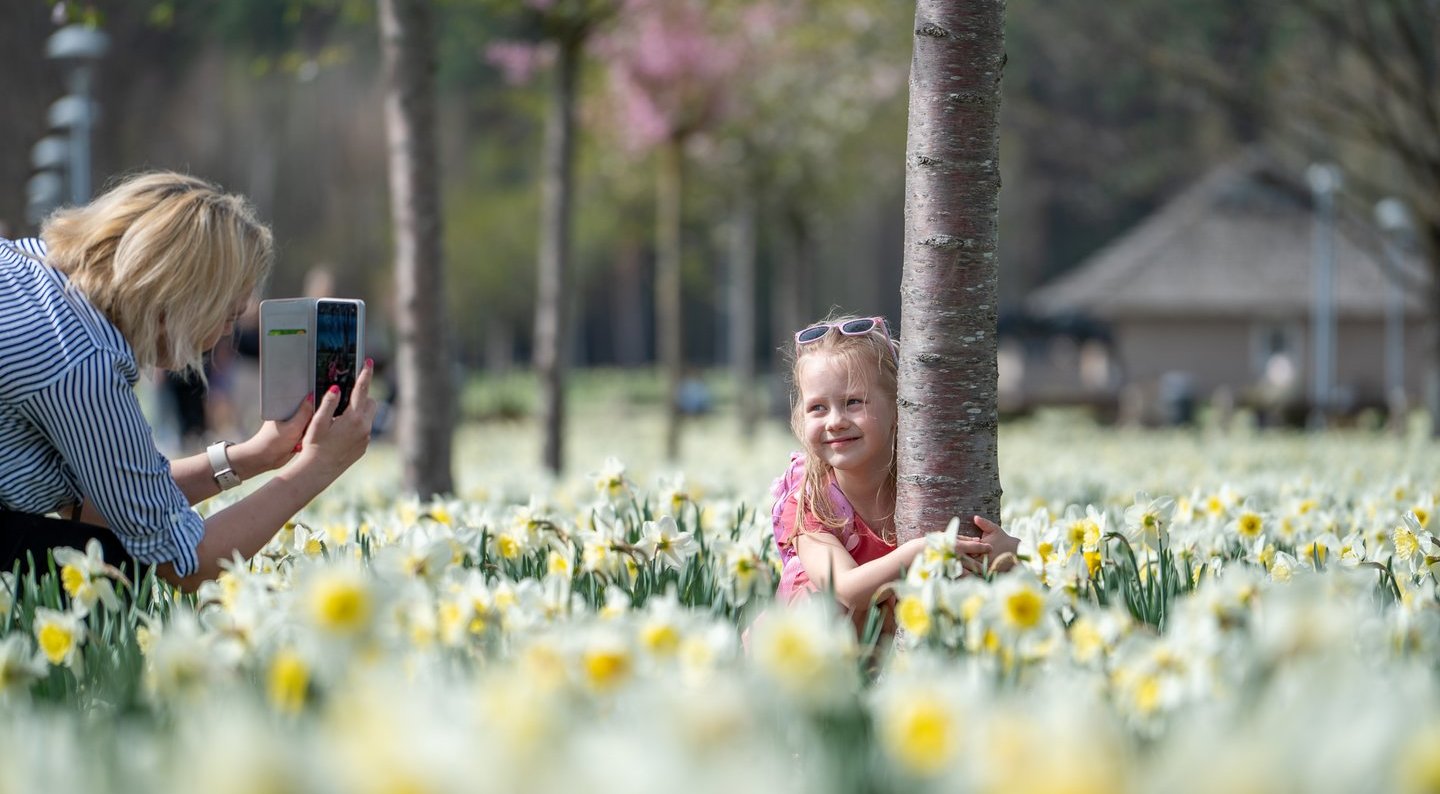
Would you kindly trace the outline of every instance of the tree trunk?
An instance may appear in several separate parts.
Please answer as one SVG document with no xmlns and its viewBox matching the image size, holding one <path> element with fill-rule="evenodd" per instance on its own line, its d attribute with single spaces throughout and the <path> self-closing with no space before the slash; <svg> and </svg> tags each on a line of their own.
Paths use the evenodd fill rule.
<svg viewBox="0 0 1440 794">
<path fill-rule="evenodd" d="M 963 529 L 973 530 L 969 518 L 977 513 L 998 521 L 1001 495 L 997 454 L 997 225 L 999 182 L 997 125 L 1004 54 L 1003 32 L 1004 0 L 918 0 L 910 88 L 906 178 L 905 234 L 899 398 L 897 525 L 901 541 L 944 528 L 952 516 L 961 516 Z"/>
<path fill-rule="evenodd" d="M 1430 418 L 1431 436 L 1440 439 L 1440 224 L 1427 224 L 1424 228 L 1424 237 L 1420 250 L 1429 265 L 1430 284 L 1428 290 L 1428 303 L 1432 307 L 1425 322 L 1425 343 L 1424 352 L 1426 364 L 1422 369 L 1422 399 Z"/>
<path fill-rule="evenodd" d="M 570 249 L 572 168 L 574 144 L 575 85 L 580 51 L 580 39 L 567 39 L 559 42 L 554 85 L 550 97 L 542 158 L 541 219 L 538 263 L 534 361 L 540 388 L 540 418 L 543 431 L 543 464 L 552 474 L 559 475 L 563 467 L 563 439 L 565 419 L 564 394 L 568 340 L 566 317 L 569 313 L 567 302 Z"/>
<path fill-rule="evenodd" d="M 680 416 L 678 406 L 678 394 L 683 372 L 683 327 L 681 317 L 682 288 L 681 269 L 681 201 L 683 173 L 683 139 L 673 138 L 660 148 L 657 187 L 656 334 L 661 367 L 665 383 L 665 457 L 670 462 L 678 460 L 680 440 Z"/>
<path fill-rule="evenodd" d="M 811 316 L 813 301 L 812 296 L 814 279 L 810 248 L 809 232 L 803 216 L 799 211 L 791 211 L 784 216 L 782 228 L 783 233 L 782 262 L 775 272 L 775 284 L 772 317 L 778 329 L 777 336 L 783 339 L 801 329 L 803 325 L 819 318 Z"/>
<path fill-rule="evenodd" d="M 385 79 L 385 115 L 395 255 L 398 406 L 398 431 L 406 487 L 423 497 L 453 492 L 452 449 L 454 386 L 445 330 L 442 245 L 435 116 L 435 56 L 432 9 L 429 0 L 379 0 L 379 24 Z"/>
<path fill-rule="evenodd" d="M 614 263 L 614 288 L 611 294 L 611 307 L 613 312 L 614 356 L 616 363 L 623 367 L 641 367 L 649 361 L 646 305 L 647 301 L 644 292 L 643 256 L 644 245 L 628 235 L 623 235 L 617 244 Z"/>
<path fill-rule="evenodd" d="M 755 300 L 756 238 L 756 212 L 754 196 L 749 184 L 740 185 L 733 210 L 729 240 L 730 258 L 728 300 L 729 305 L 728 342 L 741 438 L 748 442 L 754 439 L 758 418 L 755 390 L 755 355 L 756 319 Z"/>
</svg>

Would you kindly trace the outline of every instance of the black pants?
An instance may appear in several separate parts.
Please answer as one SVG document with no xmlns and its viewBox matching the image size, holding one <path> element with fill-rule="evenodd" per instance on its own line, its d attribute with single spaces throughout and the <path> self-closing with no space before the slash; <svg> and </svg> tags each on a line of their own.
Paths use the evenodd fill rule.
<svg viewBox="0 0 1440 794">
<path fill-rule="evenodd" d="M 84 550 L 88 541 L 93 538 L 100 542 L 105 561 L 126 571 L 127 575 L 133 575 L 139 569 L 137 563 L 129 554 L 116 536 L 109 529 L 81 522 L 17 512 L 0 509 L 0 570 L 13 571 L 18 562 L 21 575 L 29 571 L 32 559 L 37 574 L 48 570 L 47 552 L 54 548 L 67 547 Z"/>
</svg>

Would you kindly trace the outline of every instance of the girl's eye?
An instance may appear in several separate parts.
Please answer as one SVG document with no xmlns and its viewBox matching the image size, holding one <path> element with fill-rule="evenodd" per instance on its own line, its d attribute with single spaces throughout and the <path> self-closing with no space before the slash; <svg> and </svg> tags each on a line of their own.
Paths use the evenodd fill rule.
<svg viewBox="0 0 1440 794">
<path fill-rule="evenodd" d="M 852 406 L 864 404 L 864 400 L 859 398 L 851 398 L 847 401 L 847 405 Z"/>
<path fill-rule="evenodd" d="M 816 413 L 820 412 L 824 410 L 824 406 L 820 404 L 814 404 L 809 407 L 808 411 L 811 413 Z"/>
</svg>

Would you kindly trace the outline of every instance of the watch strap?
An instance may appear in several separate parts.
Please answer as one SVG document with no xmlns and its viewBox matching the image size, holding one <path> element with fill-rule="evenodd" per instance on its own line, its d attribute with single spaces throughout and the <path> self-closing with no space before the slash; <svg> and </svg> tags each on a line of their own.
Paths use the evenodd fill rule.
<svg viewBox="0 0 1440 794">
<path fill-rule="evenodd" d="M 231 489 L 241 484 L 242 480 L 234 471 L 228 456 L 227 448 L 233 444 L 227 441 L 219 441 L 208 446 L 206 452 L 213 474 L 214 479 L 222 491 Z"/>
</svg>

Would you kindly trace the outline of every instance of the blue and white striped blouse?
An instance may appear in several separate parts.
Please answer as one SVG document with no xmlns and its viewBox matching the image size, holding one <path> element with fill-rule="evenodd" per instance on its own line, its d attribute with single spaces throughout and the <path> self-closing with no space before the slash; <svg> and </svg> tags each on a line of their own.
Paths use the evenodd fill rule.
<svg viewBox="0 0 1440 794">
<path fill-rule="evenodd" d="M 173 563 L 178 574 L 187 576 L 198 568 L 196 549 L 205 526 L 172 478 L 168 460 L 158 451 L 134 390 L 139 372 L 131 347 L 117 329 L 76 289 L 69 288 L 67 276 L 44 264 L 45 246 L 39 239 L 0 240 L 0 509 L 43 515 L 84 499 L 93 504 L 131 555 L 143 563 Z"/>
</svg>

